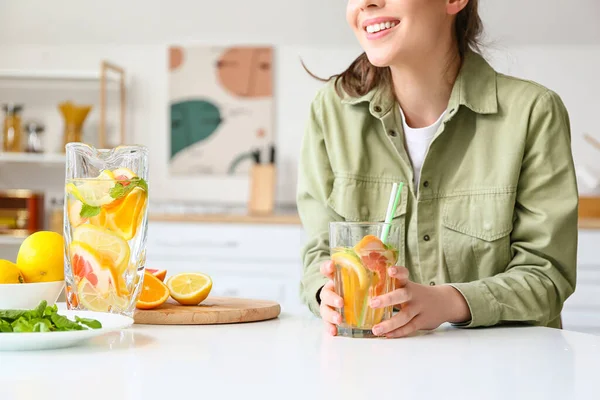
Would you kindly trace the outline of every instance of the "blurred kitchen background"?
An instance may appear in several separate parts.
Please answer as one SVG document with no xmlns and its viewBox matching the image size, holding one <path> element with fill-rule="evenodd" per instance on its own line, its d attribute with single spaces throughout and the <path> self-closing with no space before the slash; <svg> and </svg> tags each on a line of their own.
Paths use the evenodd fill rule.
<svg viewBox="0 0 600 400">
<path fill-rule="evenodd" d="M 62 230 L 65 137 L 111 147 L 123 142 L 149 146 L 151 200 L 147 266 L 175 272 L 199 270 L 210 274 L 214 281 L 213 294 L 272 299 L 280 302 L 286 311 L 299 310 L 298 285 L 301 274 L 300 249 L 305 238 L 295 210 L 297 161 L 309 105 L 321 83 L 309 77 L 300 64 L 302 59 L 315 74 L 326 77 L 342 70 L 361 52 L 345 20 L 345 0 L 230 0 L 226 1 L 184 0 L 162 1 L 0 0 L 0 105 L 4 131 L 19 133 L 20 144 L 11 136 L 0 155 L 0 258 L 14 259 L 23 236 L 40 229 Z M 485 29 L 485 55 L 498 70 L 540 82 L 559 93 L 570 111 L 575 156 L 582 200 L 578 289 L 564 310 L 565 328 L 600 334 L 600 200 L 600 129 L 597 120 L 600 107 L 600 2 L 596 0 L 502 0 L 480 0 Z"/>
</svg>

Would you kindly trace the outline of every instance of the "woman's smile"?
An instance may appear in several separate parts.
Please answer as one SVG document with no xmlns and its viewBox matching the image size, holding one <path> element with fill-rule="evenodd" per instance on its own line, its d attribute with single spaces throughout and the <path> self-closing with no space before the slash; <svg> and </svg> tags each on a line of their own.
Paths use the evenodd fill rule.
<svg viewBox="0 0 600 400">
<path fill-rule="evenodd" d="M 375 40 L 380 38 L 390 33 L 394 28 L 400 24 L 400 20 L 396 18 L 384 17 L 380 17 L 376 18 L 370 19 L 364 21 L 362 25 L 363 29 L 366 33 L 367 40 Z"/>
</svg>

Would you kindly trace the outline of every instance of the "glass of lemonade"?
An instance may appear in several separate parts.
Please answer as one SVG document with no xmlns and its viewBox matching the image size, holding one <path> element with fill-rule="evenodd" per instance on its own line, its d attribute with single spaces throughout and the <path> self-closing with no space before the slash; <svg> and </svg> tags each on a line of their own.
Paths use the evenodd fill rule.
<svg viewBox="0 0 600 400">
<path fill-rule="evenodd" d="M 393 307 L 374 309 L 370 308 L 369 303 L 370 298 L 391 292 L 395 289 L 395 280 L 389 277 L 387 270 L 398 262 L 398 247 L 400 236 L 400 229 L 398 225 L 381 223 L 343 222 L 331 222 L 330 227 L 330 236 L 331 258 L 335 266 L 334 282 L 336 291 L 343 299 L 343 307 L 338 310 L 342 317 L 342 322 L 338 329 L 338 336 L 355 337 L 374 337 L 372 330 L 373 326 L 392 316 Z M 388 231 L 385 243 L 380 239 Z"/>
<path fill-rule="evenodd" d="M 140 293 L 145 265 L 145 251 L 147 235 L 148 177 L 148 150 L 142 146 L 121 146 L 108 150 L 100 150 L 83 143 L 68 143 L 66 147 L 66 167 L 64 229 L 65 249 L 65 273 L 67 305 L 69 309 L 109 312 L 132 316 Z"/>
</svg>

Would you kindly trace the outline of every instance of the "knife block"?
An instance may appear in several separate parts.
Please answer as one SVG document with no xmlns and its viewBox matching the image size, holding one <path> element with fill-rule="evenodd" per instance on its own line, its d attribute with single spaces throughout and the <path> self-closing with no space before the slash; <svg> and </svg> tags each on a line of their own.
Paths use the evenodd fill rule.
<svg viewBox="0 0 600 400">
<path fill-rule="evenodd" d="M 250 173 L 250 193 L 248 205 L 248 211 L 250 215 L 263 214 L 272 214 L 274 209 L 276 180 L 276 169 L 274 164 L 253 164 Z"/>
</svg>

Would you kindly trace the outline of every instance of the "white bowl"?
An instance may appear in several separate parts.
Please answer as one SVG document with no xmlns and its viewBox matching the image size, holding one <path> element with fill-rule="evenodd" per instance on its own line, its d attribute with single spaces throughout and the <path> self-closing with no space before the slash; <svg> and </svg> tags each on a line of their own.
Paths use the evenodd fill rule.
<svg viewBox="0 0 600 400">
<path fill-rule="evenodd" d="M 46 300 L 49 306 L 55 304 L 65 285 L 65 281 L 57 281 L 55 282 L 32 283 L 14 284 L 0 284 L 0 309 L 34 309 L 42 300 Z"/>
</svg>

